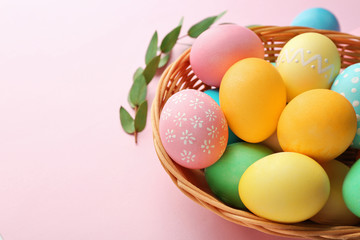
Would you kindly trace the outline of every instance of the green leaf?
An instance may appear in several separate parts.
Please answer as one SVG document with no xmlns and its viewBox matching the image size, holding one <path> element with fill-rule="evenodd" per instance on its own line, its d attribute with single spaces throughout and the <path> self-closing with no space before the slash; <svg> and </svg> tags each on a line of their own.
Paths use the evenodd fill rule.
<svg viewBox="0 0 360 240">
<path fill-rule="evenodd" d="M 143 77 L 144 75 L 147 84 L 149 84 L 155 75 L 158 67 L 159 65 L 160 59 L 160 55 L 159 55 L 155 57 L 154 57 L 145 68 L 143 72 Z"/>
<path fill-rule="evenodd" d="M 132 109 L 134 109 L 136 106 L 131 102 L 130 98 L 130 94 L 128 94 L 128 99 L 127 97 L 128 102 Z"/>
<path fill-rule="evenodd" d="M 144 69 L 140 67 L 138 68 L 137 68 L 133 76 L 133 80 L 135 80 L 138 76 L 142 74 L 144 70 Z"/>
<path fill-rule="evenodd" d="M 223 12 L 219 14 L 219 15 L 206 18 L 199 22 L 193 25 L 188 31 L 188 35 L 193 38 L 196 38 L 202 33 L 206 30 L 216 21 L 223 16 L 226 12 L 226 11 Z"/>
<path fill-rule="evenodd" d="M 129 97 L 128 99 L 131 106 L 139 106 L 146 98 L 147 90 L 147 86 L 145 78 L 142 74 L 135 79 L 129 93 Z"/>
<path fill-rule="evenodd" d="M 165 56 L 161 58 L 159 64 L 158 68 L 164 67 L 168 62 L 170 58 L 170 53 L 166 53 L 168 54 L 165 54 Z"/>
<path fill-rule="evenodd" d="M 225 15 L 227 11 L 224 11 L 218 15 L 217 16 L 215 20 L 215 22 L 221 18 L 221 17 Z"/>
<path fill-rule="evenodd" d="M 183 16 L 180 20 L 179 24 L 178 25 L 178 26 L 182 26 L 183 24 L 184 18 Z"/>
<path fill-rule="evenodd" d="M 175 45 L 177 41 L 181 30 L 182 24 L 182 20 L 181 20 L 179 25 L 166 35 L 164 39 L 163 39 L 161 43 L 160 48 L 163 53 L 167 53 L 170 52 Z"/>
<path fill-rule="evenodd" d="M 255 25 L 250 25 L 246 26 L 246 28 L 250 28 L 251 30 L 251 28 L 260 26 L 262 25 L 253 24 Z"/>
<path fill-rule="evenodd" d="M 130 134 L 134 133 L 135 131 L 134 119 L 131 116 L 125 109 L 121 106 L 119 111 L 121 124 L 124 131 Z"/>
<path fill-rule="evenodd" d="M 145 128 L 146 124 L 147 116 L 147 112 L 148 106 L 147 101 L 145 101 L 140 104 L 140 105 L 137 112 L 136 111 L 135 122 L 135 128 L 136 132 L 140 132 Z"/>
<path fill-rule="evenodd" d="M 147 49 L 145 57 L 145 63 L 148 64 L 157 54 L 158 45 L 157 47 L 158 41 L 158 34 L 156 30 L 152 37 Z"/>
</svg>

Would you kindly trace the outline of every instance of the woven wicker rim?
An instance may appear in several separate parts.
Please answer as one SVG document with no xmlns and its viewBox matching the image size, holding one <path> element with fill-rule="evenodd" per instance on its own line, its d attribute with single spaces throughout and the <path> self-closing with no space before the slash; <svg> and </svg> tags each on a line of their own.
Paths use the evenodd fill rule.
<svg viewBox="0 0 360 240">
<path fill-rule="evenodd" d="M 174 183 L 184 194 L 197 203 L 210 210 L 223 218 L 240 225 L 252 228 L 265 233 L 286 237 L 290 237 L 320 239 L 360 239 L 360 226 L 332 226 L 322 225 L 308 221 L 295 224 L 283 224 L 270 221 L 259 217 L 249 212 L 232 208 L 219 201 L 213 196 L 206 183 L 202 171 L 186 169 L 175 163 L 167 154 L 161 142 L 159 131 L 159 121 L 162 108 L 169 97 L 176 92 L 189 88 L 203 91 L 211 88 L 199 80 L 192 71 L 189 61 L 189 57 L 190 49 L 188 49 L 172 64 L 165 70 L 160 79 L 155 97 L 152 105 L 151 116 L 154 146 L 159 159 L 163 167 Z M 264 44 L 265 54 L 265 59 L 274 63 L 281 49 L 289 39 L 299 34 L 307 32 L 315 32 L 323 34 L 330 38 L 337 46 L 340 54 L 343 68 L 355 63 L 360 62 L 360 38 L 349 34 L 339 32 L 324 30 L 319 30 L 302 27 L 291 27 L 261 26 L 252 28 L 252 29 L 260 38 Z"/>
</svg>

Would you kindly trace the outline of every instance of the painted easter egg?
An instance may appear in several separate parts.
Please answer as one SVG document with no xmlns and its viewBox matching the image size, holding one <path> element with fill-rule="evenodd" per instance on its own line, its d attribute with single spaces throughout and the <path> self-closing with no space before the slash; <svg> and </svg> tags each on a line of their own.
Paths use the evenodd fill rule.
<svg viewBox="0 0 360 240">
<path fill-rule="evenodd" d="M 342 193 L 342 189 L 344 180 L 350 168 L 343 163 L 336 160 L 332 160 L 323 164 L 322 165 L 328 176 L 330 181 L 330 194 L 328 200 L 324 206 L 316 215 L 311 218 L 312 221 L 322 224 L 335 225 L 355 225 L 360 222 L 360 218 L 356 217 L 347 207 L 344 201 Z"/>
<path fill-rule="evenodd" d="M 338 21 L 336 17 L 333 13 L 326 9 L 322 8 L 311 8 L 302 12 L 298 15 L 297 15 L 293 21 L 292 20 L 291 26 L 300 26 L 309 27 L 317 29 L 329 30 L 340 31 L 340 26 Z"/>
<path fill-rule="evenodd" d="M 206 168 L 216 162 L 221 156 L 225 150 L 228 139 L 228 126 L 224 115 L 218 104 L 208 95 L 200 91 L 190 89 L 186 89 L 176 93 L 169 98 L 165 104 L 162 110 L 159 122 L 159 129 L 161 141 L 168 155 L 178 164 L 187 168 L 196 169 Z"/>
<path fill-rule="evenodd" d="M 277 135 L 277 131 L 275 131 L 270 137 L 261 142 L 263 144 L 271 149 L 275 152 L 281 152 L 283 151 L 279 143 Z"/>
<path fill-rule="evenodd" d="M 213 100 L 215 100 L 218 105 L 220 106 L 219 97 L 219 90 L 217 89 L 210 89 L 203 92 L 210 96 Z M 231 130 L 229 127 L 228 131 L 229 131 L 228 141 L 228 145 L 233 143 L 243 141 L 237 137 Z"/>
<path fill-rule="evenodd" d="M 240 138 L 247 142 L 256 143 L 260 142 L 271 136 L 275 131 L 279 117 L 286 103 L 286 92 L 284 83 L 279 73 L 273 65 L 263 59 L 257 58 L 248 58 L 239 61 L 229 68 L 222 81 L 220 88 L 220 105 L 225 115 L 231 130 Z"/>
<path fill-rule="evenodd" d="M 346 205 L 352 213 L 356 215 L 358 217 L 360 217 L 360 206 L 359 202 L 360 198 L 360 190 L 359 192 L 360 186 L 360 161 L 358 160 L 357 160 L 350 169 L 350 170 L 346 176 L 343 185 L 343 187 L 342 191 L 344 200 Z"/>
<path fill-rule="evenodd" d="M 240 209 L 244 209 L 245 207 L 240 198 L 238 192 L 238 186 L 241 176 L 248 167 L 256 161 L 272 153 L 273 153 L 270 149 L 260 144 L 254 144 L 243 142 L 230 144 L 226 149 L 223 155 L 216 163 L 205 169 L 205 177 L 208 184 L 213 193 L 222 201 L 228 205 Z"/>
<path fill-rule="evenodd" d="M 325 204 L 329 196 L 330 190 L 330 186 L 328 176 L 322 167 L 315 161 L 309 157 L 302 154 L 291 152 L 282 152 L 269 155 L 257 161 L 247 168 L 240 179 L 239 186 L 239 191 L 240 197 L 244 204 L 250 211 L 259 216 L 270 220 L 285 223 L 291 223 L 300 222 L 308 219 L 317 213 Z"/>
<path fill-rule="evenodd" d="M 357 128 L 357 121 L 355 112 L 353 106 L 345 97 L 338 93 L 328 89 L 314 89 L 300 94 L 287 104 L 280 117 L 278 124 L 277 132 L 278 138 L 281 148 L 285 151 L 302 153 L 320 162 L 324 162 L 334 159 L 345 151 L 350 145 L 354 138 Z"/>
<path fill-rule="evenodd" d="M 233 24 L 227 24 L 223 25 L 219 25 L 211 28 L 203 32 L 195 41 L 191 49 L 190 56 L 190 63 L 194 72 L 198 78 L 208 85 L 218 87 L 225 73 L 231 65 L 242 59 L 250 57 L 264 58 L 264 48 L 261 40 L 254 32 L 245 27 Z"/>
<path fill-rule="evenodd" d="M 351 146 L 354 148 L 360 149 L 360 63 L 352 65 L 348 67 L 340 74 L 336 78 L 331 88 L 331 90 L 335 91 L 339 93 L 349 100 L 355 110 L 357 118 L 357 132 Z"/>
<path fill-rule="evenodd" d="M 280 72 L 286 86 L 287 96 L 287 102 L 288 102 L 301 93 L 312 89 L 325 88 L 329 89 L 335 78 L 339 72 L 341 64 L 339 53 L 335 44 L 327 37 L 318 33 L 303 33 L 289 40 L 281 50 L 276 62 L 278 71 Z"/>
</svg>

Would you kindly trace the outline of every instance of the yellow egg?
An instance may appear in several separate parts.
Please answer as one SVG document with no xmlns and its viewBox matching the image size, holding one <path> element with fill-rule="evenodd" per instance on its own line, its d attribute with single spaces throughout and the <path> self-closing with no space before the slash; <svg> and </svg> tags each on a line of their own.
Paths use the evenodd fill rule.
<svg viewBox="0 0 360 240">
<path fill-rule="evenodd" d="M 343 163 L 336 160 L 332 160 L 327 162 L 322 165 L 328 176 L 330 180 L 330 186 L 331 186 L 329 198 L 325 205 L 316 215 L 311 218 L 312 221 L 322 224 L 337 225 L 355 225 L 359 223 L 360 219 L 351 212 L 347 207 L 344 201 L 342 193 L 342 186 L 345 178 L 350 169 L 350 168 Z"/>
<path fill-rule="evenodd" d="M 230 128 L 237 136 L 245 141 L 253 143 L 257 143 L 262 141 L 269 137 L 276 129 L 277 123 L 280 115 L 286 103 L 286 93 L 285 86 L 280 75 L 274 66 L 265 60 L 257 58 L 247 58 L 237 62 L 228 69 L 222 80 L 219 91 L 220 105 L 226 117 Z"/>
<path fill-rule="evenodd" d="M 341 65 L 340 55 L 335 44 L 327 37 L 318 33 L 303 33 L 293 38 L 285 44 L 280 53 L 277 60 L 277 68 L 281 75 L 285 83 L 287 92 L 287 100 L 288 102 L 301 93 L 311 89 L 326 88 L 330 88 L 332 83 L 339 72 Z"/>
<path fill-rule="evenodd" d="M 303 93 L 294 98 L 284 109 L 280 117 L 277 130 L 278 138 L 281 148 L 285 151 L 302 153 L 320 162 L 324 162 L 334 159 L 345 151 L 350 145 L 355 136 L 357 128 L 357 122 L 355 110 L 349 101 L 339 93 L 326 89 L 314 89 Z"/>
<path fill-rule="evenodd" d="M 285 223 L 291 223 L 300 222 L 308 219 L 315 215 L 324 205 L 329 197 L 330 189 L 330 184 L 326 173 L 322 167 L 314 160 L 302 154 L 290 152 L 282 152 L 269 155 L 252 164 L 244 173 L 241 178 L 239 184 L 239 194 L 241 199 L 244 204 L 250 211 L 259 216 L 270 220 Z"/>
</svg>

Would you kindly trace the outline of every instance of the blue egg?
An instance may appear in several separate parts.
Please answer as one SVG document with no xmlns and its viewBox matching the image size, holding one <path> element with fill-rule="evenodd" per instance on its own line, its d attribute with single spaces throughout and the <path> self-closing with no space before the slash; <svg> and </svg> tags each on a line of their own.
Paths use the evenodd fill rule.
<svg viewBox="0 0 360 240">
<path fill-rule="evenodd" d="M 340 27 L 337 19 L 334 15 L 334 14 L 327 10 L 323 8 L 311 8 L 302 12 L 298 15 L 297 15 L 293 21 L 292 20 L 291 26 L 300 26 L 309 27 L 317 29 L 329 30 L 340 31 Z"/>
<path fill-rule="evenodd" d="M 215 100 L 218 105 L 220 106 L 219 97 L 219 90 L 217 89 L 210 89 L 203 92 L 210 96 L 213 100 Z M 228 141 L 228 145 L 233 143 L 243 141 L 235 135 L 231 130 L 229 127 L 229 134 Z"/>
<path fill-rule="evenodd" d="M 347 98 L 353 106 L 355 110 L 357 119 L 357 132 L 352 144 L 351 147 L 355 148 L 360 149 L 360 63 L 356 63 L 348 67 L 340 74 L 336 78 L 331 88 L 331 90 L 335 91 L 339 93 Z"/>
</svg>

